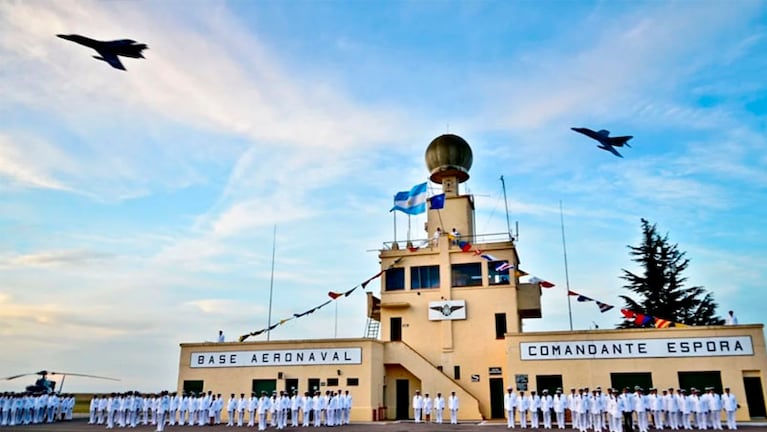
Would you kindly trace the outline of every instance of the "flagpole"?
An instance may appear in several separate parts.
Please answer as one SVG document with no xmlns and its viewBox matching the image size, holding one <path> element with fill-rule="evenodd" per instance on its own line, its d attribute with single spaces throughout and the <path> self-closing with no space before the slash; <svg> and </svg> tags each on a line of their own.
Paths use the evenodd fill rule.
<svg viewBox="0 0 767 432">
<path fill-rule="evenodd" d="M 560 199 L 560 212 L 561 230 L 563 251 L 566 282 L 566 293 L 568 306 L 568 310 L 570 331 L 574 330 L 573 329 L 572 312 L 571 306 L 569 278 L 568 266 L 566 245 L 564 224 L 563 211 L 562 201 Z"/>
<path fill-rule="evenodd" d="M 408 221 L 407 238 L 408 243 L 411 239 L 411 216 L 412 215 L 408 214 Z"/>
<path fill-rule="evenodd" d="M 338 302 L 339 301 L 335 300 L 335 325 L 334 338 L 337 338 L 338 322 Z"/>
<path fill-rule="evenodd" d="M 393 219 L 394 235 L 393 237 L 394 241 L 392 245 L 393 250 L 394 249 L 394 245 L 397 244 L 397 224 L 396 211 L 392 211 L 393 215 Z"/>
<path fill-rule="evenodd" d="M 273 240 L 272 261 L 271 265 L 270 288 L 269 294 L 268 315 L 267 337 L 267 341 L 271 340 L 270 339 L 271 326 L 272 306 L 273 291 L 274 279 L 275 255 L 276 247 L 276 233 L 277 227 L 275 223 L 273 233 Z"/>
</svg>

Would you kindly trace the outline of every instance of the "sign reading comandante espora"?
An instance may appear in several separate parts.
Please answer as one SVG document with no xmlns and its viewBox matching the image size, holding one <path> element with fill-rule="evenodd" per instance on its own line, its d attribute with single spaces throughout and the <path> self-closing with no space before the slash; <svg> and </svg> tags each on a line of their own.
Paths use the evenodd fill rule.
<svg viewBox="0 0 767 432">
<path fill-rule="evenodd" d="M 543 360 L 625 358 L 669 357 L 745 356 L 753 354 L 753 348 L 750 336 L 730 337 L 671 338 L 657 339 L 596 340 L 586 341 L 520 342 L 520 360 Z"/>
<path fill-rule="evenodd" d="M 303 349 L 281 350 L 237 351 L 213 352 L 191 352 L 190 367 L 195 368 L 234 367 L 310 365 L 341 364 L 362 364 L 362 348 L 350 348 Z"/>
</svg>

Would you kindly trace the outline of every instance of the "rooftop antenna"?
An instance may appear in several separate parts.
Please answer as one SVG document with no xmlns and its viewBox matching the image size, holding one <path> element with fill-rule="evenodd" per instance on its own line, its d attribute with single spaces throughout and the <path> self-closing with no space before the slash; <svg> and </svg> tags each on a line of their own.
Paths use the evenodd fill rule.
<svg viewBox="0 0 767 432">
<path fill-rule="evenodd" d="M 511 230 L 509 218 L 509 211 L 508 207 L 506 190 L 504 177 L 501 174 L 500 179 L 500 180 L 502 184 L 502 188 L 504 197 L 504 200 L 506 215 L 507 230 L 508 234 L 513 241 L 512 231 Z"/>
<path fill-rule="evenodd" d="M 271 340 L 270 339 L 271 326 L 272 308 L 272 301 L 273 295 L 274 277 L 275 258 L 276 242 L 276 233 L 277 227 L 275 223 L 273 233 L 273 241 L 272 258 L 271 267 L 270 286 L 269 295 L 268 316 L 267 337 L 267 341 Z"/>
<path fill-rule="evenodd" d="M 562 241 L 564 260 L 565 273 L 566 281 L 566 291 L 568 306 L 568 310 L 570 331 L 573 331 L 573 326 L 571 305 L 570 294 L 569 276 L 566 246 L 565 235 L 562 201 L 560 199 L 560 215 L 561 227 Z"/>
</svg>

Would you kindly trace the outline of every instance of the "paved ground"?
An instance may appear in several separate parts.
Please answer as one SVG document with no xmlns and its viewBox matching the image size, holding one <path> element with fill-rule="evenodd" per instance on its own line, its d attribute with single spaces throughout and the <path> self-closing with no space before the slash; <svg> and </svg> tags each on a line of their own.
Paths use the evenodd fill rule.
<svg viewBox="0 0 767 432">
<path fill-rule="evenodd" d="M 503 420 L 478 423 L 464 423 L 456 425 L 444 424 L 440 425 L 434 424 L 415 424 L 411 422 L 376 422 L 354 423 L 346 426 L 330 428 L 326 427 L 318 428 L 295 428 L 289 427 L 283 430 L 289 432 L 297 432 L 304 431 L 308 432 L 321 431 L 346 432 L 446 432 L 484 431 L 486 432 L 507 430 Z M 4 427 L 0 427 L 0 431 L 71 432 L 98 432 L 106 430 L 104 426 L 88 425 L 85 419 L 78 419 L 70 422 L 64 422 L 51 425 L 39 425 Z M 203 427 L 195 426 L 169 426 L 165 428 L 165 432 L 216 431 L 224 431 L 233 432 L 238 431 L 247 432 L 256 431 L 256 428 L 231 428 L 224 425 Z M 742 425 L 738 428 L 748 432 L 767 431 L 767 423 L 756 423 L 752 425 Z M 157 427 L 145 426 L 139 426 L 134 429 L 115 429 L 115 431 L 137 431 L 146 432 L 155 431 Z M 546 432 L 544 429 L 528 429 L 523 432 Z M 269 427 L 268 432 L 277 430 Z M 515 429 L 516 432 L 521 432 L 523 429 Z M 571 428 L 565 432 L 573 432 Z M 558 429 L 551 429 L 555 432 Z"/>
</svg>

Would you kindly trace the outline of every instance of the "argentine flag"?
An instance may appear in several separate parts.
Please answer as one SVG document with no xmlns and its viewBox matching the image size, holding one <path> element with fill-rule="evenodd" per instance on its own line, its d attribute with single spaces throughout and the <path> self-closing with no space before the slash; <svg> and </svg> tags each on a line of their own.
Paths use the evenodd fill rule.
<svg viewBox="0 0 767 432">
<path fill-rule="evenodd" d="M 390 211 L 398 210 L 410 215 L 424 213 L 426 209 L 427 183 L 425 182 L 415 186 L 409 191 L 398 192 L 394 198 L 394 205 Z"/>
</svg>

